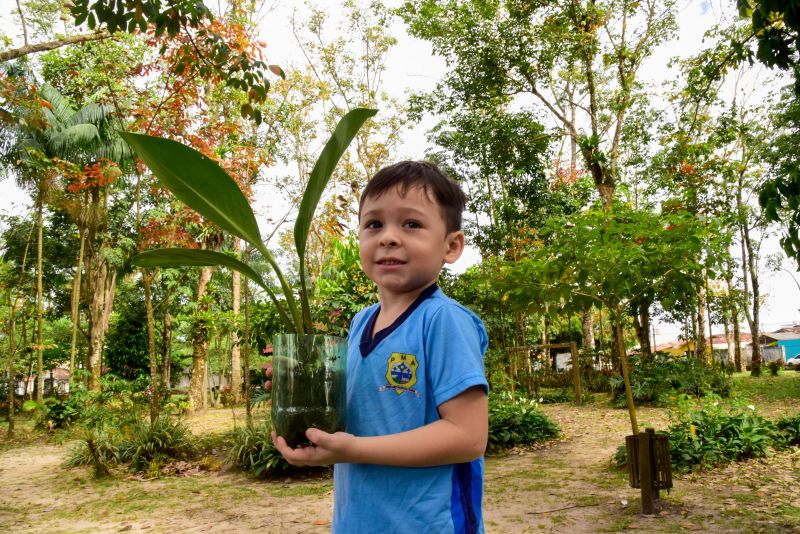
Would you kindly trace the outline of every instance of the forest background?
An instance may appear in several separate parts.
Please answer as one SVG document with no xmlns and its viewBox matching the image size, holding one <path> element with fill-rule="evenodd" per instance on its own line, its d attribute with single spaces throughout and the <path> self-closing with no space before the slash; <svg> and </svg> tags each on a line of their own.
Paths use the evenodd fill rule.
<svg viewBox="0 0 800 534">
<path fill-rule="evenodd" d="M 336 116 L 356 105 L 372 104 L 383 111 L 344 162 L 314 233 L 316 241 L 310 273 L 318 278 L 319 302 L 337 303 L 325 291 L 354 294 L 338 274 L 354 275 L 357 292 L 342 318 L 323 306 L 317 312 L 324 330 L 342 332 L 348 314 L 373 297 L 351 268 L 353 243 L 348 241 L 356 192 L 374 170 L 401 157 L 427 152 L 467 185 L 474 214 L 470 230 L 476 251 L 458 267 L 465 276 L 447 282 L 458 296 L 478 306 L 505 346 L 581 338 L 585 347 L 618 336 L 608 316 L 624 321 L 623 345 L 650 344 L 652 320 L 676 321 L 685 337 L 696 337 L 699 353 L 709 322 L 718 334 L 735 308 L 736 321 L 769 330 L 797 319 L 792 275 L 797 269 L 768 239 L 782 230 L 766 221 L 755 199 L 775 165 L 766 155 L 779 113 L 790 77 L 736 57 L 738 33 L 747 31 L 728 2 L 632 2 L 619 13 L 631 13 L 631 37 L 642 46 L 614 54 L 614 30 L 624 39 L 628 15 L 587 10 L 577 18 L 560 20 L 552 39 L 521 53 L 539 54 L 534 72 L 505 64 L 495 55 L 506 44 L 480 11 L 462 14 L 455 2 L 439 9 L 426 2 L 399 3 L 401 21 L 378 3 L 360 5 L 350 2 L 339 19 L 322 10 L 231 4 L 216 19 L 229 37 L 248 53 L 268 58 L 226 71 L 193 57 L 198 45 L 164 20 L 148 44 L 126 34 L 83 47 L 58 47 L 31 60 L 31 81 L 48 77 L 56 92 L 40 87 L 48 107 L 101 103 L 95 115 L 121 115 L 120 100 L 136 125 L 194 144 L 225 162 L 263 215 L 262 230 L 279 252 L 288 242 L 282 223 L 290 221 L 310 163 Z M 143 304 L 128 262 L 133 250 L 162 242 L 190 241 L 194 247 L 240 247 L 170 201 L 123 162 L 125 149 L 118 149 L 119 162 L 66 165 L 69 154 L 45 154 L 47 161 L 14 159 L 9 168 L 54 232 L 71 218 L 79 235 L 101 232 L 94 255 L 83 256 L 83 270 L 70 268 L 68 246 L 45 291 L 49 316 L 48 348 L 61 351 L 68 321 L 85 335 L 72 342 L 71 359 L 85 352 L 87 367 L 98 366 L 109 334 L 118 344 L 143 326 L 132 323 Z M 238 352 L 241 331 L 237 299 L 238 275 L 219 274 L 212 285 L 210 271 L 202 270 L 194 283 L 171 271 L 161 273 L 160 301 L 190 312 L 174 317 L 185 356 L 195 359 L 213 334 L 217 353 Z M 32 226 L 17 216 L 25 210 L 17 206 L 6 218 L 6 248 L 15 247 L 9 270 L 35 279 L 22 237 Z M 70 17 L 56 4 L 29 4 L 31 37 L 58 38 L 59 25 L 72 32 Z M 613 265 L 629 250 L 612 248 L 632 241 L 641 246 L 637 253 L 665 270 L 623 259 L 616 284 L 597 295 L 581 294 L 582 285 L 601 287 L 610 277 L 574 260 Z M 617 201 L 623 204 L 618 243 L 595 241 L 591 231 Z M 486 58 L 474 54 L 476 43 L 447 32 L 446 20 L 485 31 Z M 69 287 L 80 287 L 80 270 L 95 287 L 78 299 L 77 320 L 66 321 Z M 275 329 L 268 306 L 259 310 L 261 345 Z M 692 222 L 647 217 L 666 206 L 666 214 L 695 217 Z M 230 319 L 205 330 L 214 313 L 231 311 Z M 685 229 L 684 240 L 670 242 L 663 229 Z M 113 302 L 118 281 L 130 315 Z M 592 80 L 594 61 L 603 61 L 609 73 Z M 218 358 L 217 371 L 234 373 L 238 365 Z M 137 356 L 120 351 L 118 369 L 139 365 L 124 359 Z M 394 40 L 405 28 L 425 41 Z M 49 180 L 57 178 L 61 189 L 51 203 Z M 168 313 L 160 317 L 162 335 L 173 327 Z M 159 47 L 162 64 L 149 56 L 146 47 Z M 540 86 L 557 81 L 550 96 L 540 94 Z M 109 132 L 104 154 L 118 150 Z M 426 42 L 449 61 L 432 59 Z M 424 90 L 407 101 L 406 87 Z M 543 280 L 525 289 L 520 280 Z M 154 101 L 161 115 L 147 116 Z M 140 57 L 145 59 L 130 72 L 125 69 Z M 667 68 L 676 50 L 685 53 Z M 331 242 L 342 240 L 331 259 Z M 212 38 L 209 55 L 220 53 Z M 784 281 L 769 291 L 766 281 Z M 558 255 L 572 245 L 573 257 Z M 267 92 L 263 76 L 274 77 Z M 155 341 L 149 338 L 152 368 Z M 250 68 L 254 76 L 235 78 Z M 776 313 L 765 322 L 762 310 Z M 150 186 L 151 198 L 139 196 Z M 588 214 L 576 223 L 571 215 Z"/>
</svg>

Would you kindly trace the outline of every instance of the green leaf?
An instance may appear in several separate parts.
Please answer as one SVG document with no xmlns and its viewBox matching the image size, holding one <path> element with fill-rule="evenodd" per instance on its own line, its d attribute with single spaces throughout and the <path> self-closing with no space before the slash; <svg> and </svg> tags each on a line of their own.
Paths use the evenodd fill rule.
<svg viewBox="0 0 800 534">
<path fill-rule="evenodd" d="M 377 113 L 377 109 L 357 108 L 347 113 L 340 121 L 322 151 L 313 168 L 301 202 L 297 219 L 294 228 L 294 234 L 296 249 L 298 254 L 302 297 L 301 298 L 303 321 L 309 331 L 311 326 L 311 318 L 307 295 L 307 285 L 305 279 L 305 256 L 308 234 L 315 211 L 323 192 L 329 181 L 336 165 L 354 137 L 365 121 Z"/>
<path fill-rule="evenodd" d="M 161 183 L 171 191 L 178 199 L 221 228 L 250 243 L 263 253 L 266 249 L 261 240 L 260 233 L 255 217 L 247 199 L 235 181 L 215 162 L 194 149 L 172 140 L 141 134 L 122 132 L 122 136 L 142 158 Z"/>
<path fill-rule="evenodd" d="M 328 183 L 336 165 L 354 137 L 365 121 L 377 113 L 377 109 L 356 108 L 345 115 L 340 121 L 331 137 L 326 144 L 312 170 L 309 181 L 303 196 L 294 230 L 296 248 L 302 264 L 306 249 L 307 240 L 310 227 L 316 208 L 323 192 Z"/>
<path fill-rule="evenodd" d="M 215 251 L 180 248 L 151 249 L 136 255 L 132 261 L 133 265 L 149 268 L 158 267 L 212 266 L 223 266 L 237 271 L 251 279 L 265 289 L 269 289 L 261 276 L 248 265 L 228 255 Z"/>
</svg>

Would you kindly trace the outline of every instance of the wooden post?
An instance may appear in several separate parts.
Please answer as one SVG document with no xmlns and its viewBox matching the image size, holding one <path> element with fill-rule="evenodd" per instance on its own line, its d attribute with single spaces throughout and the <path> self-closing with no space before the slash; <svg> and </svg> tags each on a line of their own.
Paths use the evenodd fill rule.
<svg viewBox="0 0 800 534">
<path fill-rule="evenodd" d="M 639 478 L 641 490 L 642 509 L 642 513 L 650 515 L 654 514 L 653 505 L 653 478 L 651 456 L 652 456 L 650 436 L 647 432 L 638 433 L 639 445 L 638 465 L 639 467 Z"/>
<path fill-rule="evenodd" d="M 580 372 L 577 344 L 573 341 L 569 343 L 572 357 L 572 361 L 574 384 L 574 388 L 575 404 L 580 405 L 582 401 Z"/>
<path fill-rule="evenodd" d="M 651 459 L 652 473 L 652 477 L 654 481 L 653 496 L 656 500 L 660 498 L 660 491 L 658 485 L 658 471 L 656 459 L 655 438 L 655 430 L 652 428 L 646 428 L 645 430 L 648 436 L 648 440 L 650 444 L 651 451 L 650 455 Z"/>
</svg>

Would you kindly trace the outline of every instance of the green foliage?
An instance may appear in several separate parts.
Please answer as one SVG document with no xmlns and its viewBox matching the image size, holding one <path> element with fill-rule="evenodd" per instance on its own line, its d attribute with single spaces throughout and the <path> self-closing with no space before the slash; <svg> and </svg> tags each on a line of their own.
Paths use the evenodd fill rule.
<svg viewBox="0 0 800 534">
<path fill-rule="evenodd" d="M 230 436 L 231 446 L 229 457 L 230 461 L 239 469 L 249 473 L 256 477 L 267 476 L 286 473 L 294 469 L 275 448 L 271 438 L 272 426 L 269 420 L 251 427 L 243 427 L 235 429 Z"/>
<path fill-rule="evenodd" d="M 535 401 L 520 399 L 515 402 L 490 396 L 489 403 L 489 437 L 487 451 L 495 453 L 505 449 L 517 446 L 522 446 L 557 438 L 560 434 L 558 426 L 539 410 Z"/>
<path fill-rule="evenodd" d="M 348 333 L 351 320 L 358 311 L 374 303 L 377 299 L 375 285 L 366 275 L 361 267 L 357 237 L 352 235 L 344 241 L 335 240 L 331 245 L 329 254 L 323 271 L 316 281 L 316 289 L 314 313 L 315 324 L 320 332 L 346 337 Z"/>
<path fill-rule="evenodd" d="M 119 450 L 113 435 L 102 429 L 94 428 L 86 431 L 83 438 L 76 443 L 70 450 L 64 463 L 64 467 L 71 468 L 86 465 L 92 465 L 95 479 L 103 478 L 110 475 L 110 468 L 116 463 Z"/>
<path fill-rule="evenodd" d="M 776 421 L 775 425 L 780 433 L 780 438 L 785 445 L 796 446 L 800 446 L 800 415 L 793 416 L 786 416 Z"/>
<path fill-rule="evenodd" d="M 130 469 L 137 472 L 147 472 L 153 463 L 166 459 L 184 460 L 193 456 L 197 450 L 195 441 L 190 431 L 181 421 L 168 416 L 162 415 L 152 423 L 145 421 L 140 421 L 126 429 L 125 436 L 119 445 L 118 462 L 129 464 Z"/>
<path fill-rule="evenodd" d="M 196 441 L 186 426 L 179 420 L 163 415 L 152 424 L 146 421 L 135 421 L 128 425 L 104 429 L 98 428 L 88 429 L 83 436 L 71 449 L 65 462 L 65 467 L 74 467 L 92 464 L 96 479 L 110 474 L 110 469 L 117 465 L 126 464 L 132 471 L 157 476 L 159 467 L 167 460 L 185 460 L 194 456 L 198 449 Z"/>
<path fill-rule="evenodd" d="M 732 390 L 732 382 L 725 372 L 715 367 L 705 367 L 692 357 L 674 357 L 662 353 L 657 355 L 650 361 L 644 361 L 637 357 L 631 357 L 631 386 L 635 403 L 649 403 L 666 404 L 680 395 L 698 397 L 711 393 L 727 398 Z M 610 378 L 614 402 L 619 406 L 625 406 L 626 401 L 622 376 L 616 375 Z"/>
<path fill-rule="evenodd" d="M 695 400 L 683 394 L 679 400 L 676 411 L 672 416 L 674 421 L 668 430 L 671 455 L 673 469 L 680 471 L 691 471 L 740 460 L 767 456 L 770 452 L 770 448 L 776 444 L 777 433 L 774 425 L 755 413 L 753 406 L 748 406 L 738 403 L 726 408 L 721 404 L 716 396 L 703 398 L 699 407 L 694 406 Z"/>
<path fill-rule="evenodd" d="M 781 360 L 776 360 L 768 362 L 767 366 L 770 372 L 770 376 L 778 376 L 779 372 L 784 366 L 784 362 Z"/>
</svg>

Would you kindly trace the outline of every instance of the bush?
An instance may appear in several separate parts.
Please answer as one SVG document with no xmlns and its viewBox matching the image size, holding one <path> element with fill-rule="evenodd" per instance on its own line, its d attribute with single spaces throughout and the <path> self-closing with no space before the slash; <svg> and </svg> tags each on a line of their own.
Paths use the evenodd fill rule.
<svg viewBox="0 0 800 534">
<path fill-rule="evenodd" d="M 784 365 L 783 361 L 778 360 L 768 362 L 767 366 L 770 372 L 770 376 L 778 376 L 779 372 L 783 367 Z"/>
<path fill-rule="evenodd" d="M 491 453 L 516 446 L 527 445 L 556 438 L 561 434 L 557 425 L 538 409 L 535 401 L 519 400 L 515 402 L 490 397 L 489 404 L 489 437 L 487 450 Z"/>
<path fill-rule="evenodd" d="M 703 399 L 699 410 L 692 405 L 692 399 L 684 395 L 679 401 L 677 413 L 673 415 L 674 424 L 668 429 L 671 455 L 673 469 L 680 471 L 690 471 L 740 460 L 768 456 L 770 447 L 776 445 L 777 432 L 774 425 L 755 413 L 753 405 L 745 406 L 738 403 L 728 408 L 723 408 L 720 404 L 718 398 L 713 396 Z"/>
<path fill-rule="evenodd" d="M 775 425 L 779 432 L 782 444 L 789 446 L 800 446 L 800 415 L 784 417 L 778 420 Z"/>
<path fill-rule="evenodd" d="M 285 460 L 272 443 L 271 435 L 272 427 L 271 422 L 267 421 L 250 427 L 241 427 L 234 430 L 230 435 L 231 447 L 229 457 L 230 461 L 239 469 L 256 477 L 267 476 L 289 472 L 295 468 Z"/>
<path fill-rule="evenodd" d="M 125 436 L 119 447 L 118 461 L 129 465 L 131 470 L 138 472 L 147 472 L 158 475 L 158 469 L 153 470 L 153 464 L 159 465 L 165 460 L 184 460 L 192 457 L 197 451 L 196 443 L 190 431 L 181 421 L 172 419 L 168 416 L 160 416 L 152 423 L 144 421 L 132 426 Z"/>
<path fill-rule="evenodd" d="M 683 394 L 696 397 L 711 393 L 727 398 L 732 390 L 732 381 L 723 371 L 714 367 L 703 366 L 695 358 L 687 357 L 676 358 L 665 354 L 658 354 L 649 362 L 644 362 L 638 357 L 631 357 L 631 388 L 635 403 L 648 403 L 667 404 L 669 400 Z M 610 379 L 615 406 L 625 406 L 626 402 L 622 376 L 616 375 Z"/>
<path fill-rule="evenodd" d="M 167 416 L 163 415 L 152 424 L 142 421 L 120 427 L 100 428 L 96 427 L 86 430 L 82 439 L 69 451 L 64 467 L 74 467 L 92 464 L 96 478 L 100 478 L 109 474 L 110 468 L 116 465 L 126 465 L 135 472 L 145 472 L 152 476 L 159 476 L 162 463 L 171 460 L 186 460 L 194 456 L 198 449 L 194 438 L 184 424 Z"/>
</svg>

